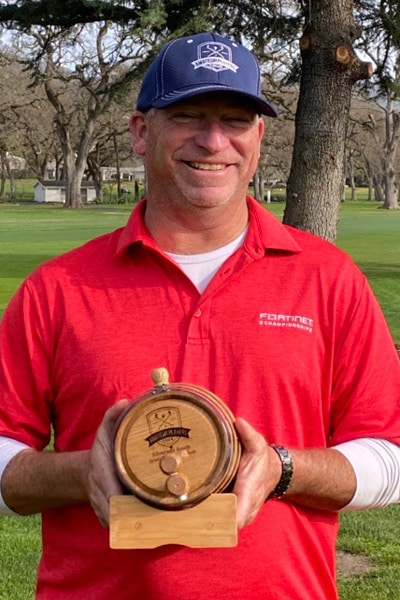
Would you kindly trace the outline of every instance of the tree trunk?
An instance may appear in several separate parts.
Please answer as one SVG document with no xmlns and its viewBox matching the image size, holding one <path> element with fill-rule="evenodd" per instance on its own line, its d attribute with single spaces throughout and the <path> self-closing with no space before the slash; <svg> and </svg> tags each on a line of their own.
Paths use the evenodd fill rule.
<svg viewBox="0 0 400 600">
<path fill-rule="evenodd" d="M 384 200 L 382 208 L 391 209 L 399 209 L 398 198 L 398 183 L 396 173 L 396 160 L 400 137 L 400 115 L 395 111 L 394 102 L 390 95 L 389 95 L 385 112 L 385 124 L 386 136 L 383 161 L 384 165 Z"/>
<path fill-rule="evenodd" d="M 374 199 L 374 191 L 372 179 L 369 177 L 367 177 L 368 183 L 368 201 L 373 201 Z"/>
<path fill-rule="evenodd" d="M 0 149 L 1 172 L 0 181 L 0 199 L 5 201 L 6 174 L 6 172 L 5 161 L 6 154 L 5 150 L 1 149 Z"/>
<path fill-rule="evenodd" d="M 121 180 L 121 171 L 120 166 L 119 151 L 117 139 L 117 133 L 114 129 L 113 134 L 113 138 L 114 156 L 116 168 L 117 191 L 117 198 L 119 202 L 120 200 L 122 195 Z"/>
<path fill-rule="evenodd" d="M 385 173 L 384 196 L 384 200 L 382 208 L 391 209 L 398 209 L 398 191 L 395 173 L 393 166 L 387 168 Z"/>
<path fill-rule="evenodd" d="M 382 186 L 380 179 L 381 178 L 374 174 L 373 179 L 373 184 L 375 197 L 375 201 L 383 203 L 384 201 L 384 194 Z"/>
<path fill-rule="evenodd" d="M 254 176 L 254 198 L 260 202 L 263 201 L 264 197 L 264 169 L 262 165 L 259 165 L 259 166 Z"/>
<path fill-rule="evenodd" d="M 10 190 L 10 200 L 13 201 L 16 199 L 16 190 L 15 181 L 14 177 L 9 158 L 7 156 L 6 164 L 6 168 L 9 180 Z"/>
<path fill-rule="evenodd" d="M 354 170 L 354 163 L 352 155 L 352 153 L 351 152 L 349 158 L 348 156 L 347 176 L 348 178 L 351 191 L 351 201 L 355 202 L 356 200 L 357 202 L 357 193 L 355 181 Z M 343 194 L 343 202 L 345 197 L 344 192 Z"/>
<path fill-rule="evenodd" d="M 93 180 L 96 193 L 96 202 L 102 203 L 103 199 L 103 185 L 101 169 L 100 148 L 99 144 L 96 142 L 94 149 L 88 154 L 87 163 L 87 167 L 91 176 Z"/>
<path fill-rule="evenodd" d="M 68 208 L 81 208 L 83 205 L 81 197 L 81 185 L 83 173 L 78 171 L 75 164 L 73 155 L 64 151 L 64 166 L 66 174 L 66 191 L 65 206 Z"/>
<path fill-rule="evenodd" d="M 60 111 L 55 120 L 57 133 L 59 138 L 62 149 L 67 182 L 66 189 L 66 193 L 65 206 L 71 208 L 81 208 L 83 205 L 81 194 L 81 185 L 86 166 L 88 152 L 93 139 L 95 117 L 94 113 L 87 117 L 86 126 L 77 145 L 77 152 L 76 156 L 70 140 L 69 128 L 64 125 L 64 114 Z"/>
<path fill-rule="evenodd" d="M 312 232 L 332 242 L 336 238 L 339 209 L 344 189 L 345 142 L 353 82 L 372 75 L 372 66 L 359 60 L 353 51 L 352 44 L 355 29 L 352 15 L 353 2 L 349 0 L 310 0 L 306 13 L 306 25 L 300 44 L 302 59 L 302 69 L 299 98 L 296 115 L 296 125 L 292 164 L 287 186 L 287 202 L 284 217 L 284 223 Z"/>
</svg>

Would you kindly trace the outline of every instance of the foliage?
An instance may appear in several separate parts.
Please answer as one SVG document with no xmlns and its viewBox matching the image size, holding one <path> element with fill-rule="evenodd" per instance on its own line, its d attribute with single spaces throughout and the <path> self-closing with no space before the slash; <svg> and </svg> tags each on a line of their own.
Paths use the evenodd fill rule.
<svg viewBox="0 0 400 600">
<path fill-rule="evenodd" d="M 298 35 L 304 16 L 301 9 L 301 3 L 289 0 L 278 2 L 274 0 L 261 0 L 257 3 L 246 0 L 152 0 L 125 1 L 79 0 L 66 0 L 62 3 L 52 0 L 21 0 L 13 2 L 0 2 L 0 22 L 11 29 L 30 30 L 33 26 L 52 27 L 68 29 L 78 24 L 92 23 L 106 21 L 128 26 L 133 30 L 138 28 L 149 29 L 166 40 L 171 34 L 175 36 L 188 34 L 207 29 L 216 30 L 236 38 L 246 39 L 261 52 L 268 40 L 275 40 L 276 48 L 281 40 L 292 40 Z"/>
<path fill-rule="evenodd" d="M 109 20 L 116 22 L 127 22 L 131 20 L 137 20 L 141 11 L 145 8 L 145 2 L 123 2 L 88 0 L 65 0 L 61 3 L 57 0 L 23 0 L 14 2 L 0 2 L 0 21 L 11 27 L 29 28 L 33 25 L 69 27 L 79 23 L 90 23 L 98 21 Z"/>
</svg>

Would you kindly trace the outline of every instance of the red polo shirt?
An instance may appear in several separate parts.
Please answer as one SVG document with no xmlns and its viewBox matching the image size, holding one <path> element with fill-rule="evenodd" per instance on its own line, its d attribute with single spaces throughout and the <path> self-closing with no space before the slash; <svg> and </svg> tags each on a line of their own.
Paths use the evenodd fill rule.
<svg viewBox="0 0 400 600">
<path fill-rule="evenodd" d="M 172 382 L 184 381 L 208 388 L 229 404 L 233 412 L 247 420 L 271 442 L 299 448 L 329 446 L 358 437 L 381 437 L 400 443 L 400 367 L 386 323 L 363 275 L 343 252 L 314 236 L 283 225 L 249 197 L 249 229 L 245 244 L 226 261 L 202 295 L 150 237 L 143 222 L 144 202 L 134 210 L 126 227 L 98 238 L 39 267 L 21 286 L 3 317 L 0 332 L 0 433 L 42 450 L 49 441 L 50 423 L 54 427 L 56 452 L 89 448 L 106 409 L 121 398 L 134 398 L 151 387 L 150 373 L 154 367 L 166 366 Z M 245 597 L 263 600 L 336 600 L 334 563 L 337 517 L 333 513 L 311 510 L 280 501 L 267 502 L 253 524 L 240 531 L 238 547 L 229 549 L 193 549 L 171 546 L 145 551 L 109 549 L 108 536 L 88 506 L 52 510 L 43 513 L 43 553 L 39 569 L 37 600 L 167 600 L 210 599 L 241 600 Z"/>
</svg>

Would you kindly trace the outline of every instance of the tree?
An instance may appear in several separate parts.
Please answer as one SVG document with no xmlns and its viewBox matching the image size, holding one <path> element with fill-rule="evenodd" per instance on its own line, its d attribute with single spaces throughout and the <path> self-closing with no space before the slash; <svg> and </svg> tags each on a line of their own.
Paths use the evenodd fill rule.
<svg viewBox="0 0 400 600">
<path fill-rule="evenodd" d="M 306 25 L 300 43 L 302 62 L 300 89 L 296 118 L 296 130 L 292 166 L 287 187 L 287 203 L 284 216 L 284 222 L 312 232 L 331 241 L 335 241 L 340 203 L 342 199 L 345 180 L 345 145 L 352 90 L 355 81 L 372 76 L 372 65 L 361 61 L 354 52 L 353 45 L 357 32 L 353 18 L 353 3 L 348 0 L 311 0 L 305 8 Z"/>
<path fill-rule="evenodd" d="M 13 76 L 7 108 L 9 117 L 13 125 L 13 134 L 8 138 L 12 140 L 13 152 L 26 160 L 26 170 L 40 178 L 46 178 L 48 164 L 60 153 L 59 147 L 53 121 L 53 113 L 42 90 L 38 87 L 32 89 L 28 75 L 17 68 L 18 64 L 10 54 L 7 58 Z M 7 73 L 7 68 L 3 68 L 1 72 L 2 79 Z M 7 97 L 2 94 L 3 98 Z"/>
<path fill-rule="evenodd" d="M 106 165 L 109 167 L 115 167 L 117 171 L 118 198 L 122 195 L 121 186 L 121 179 L 119 175 L 119 167 L 128 164 L 130 167 L 136 159 L 134 155 L 129 130 L 130 117 L 133 98 L 127 98 L 125 103 L 113 103 L 107 113 L 101 116 L 97 124 L 97 129 L 95 137 L 95 144 L 91 149 L 87 158 L 87 165 L 88 171 L 95 184 L 97 197 L 100 202 L 103 194 L 102 185 L 103 183 L 101 167 Z"/>
<path fill-rule="evenodd" d="M 96 124 L 100 116 L 106 112 L 113 101 L 128 90 L 134 73 L 132 69 L 139 51 L 143 45 L 138 37 L 129 36 L 126 28 L 120 28 L 105 22 L 100 22 L 90 26 L 90 32 L 83 24 L 64 31 L 54 27 L 34 28 L 18 38 L 24 52 L 21 60 L 31 75 L 34 86 L 44 90 L 49 103 L 53 110 L 55 128 L 63 154 L 63 162 L 67 185 L 66 192 L 66 206 L 75 207 L 81 206 L 80 190 L 89 151 L 95 142 Z M 28 50 L 31 58 L 26 58 Z"/>
<path fill-rule="evenodd" d="M 20 102 L 26 103 L 22 99 L 26 85 L 26 82 L 21 81 L 20 71 L 16 65 L 9 62 L 6 54 L 2 54 L 0 62 L 1 75 L 0 82 L 0 199 L 5 200 L 6 181 L 8 178 L 10 185 L 10 199 L 14 199 L 15 193 L 14 176 L 12 166 L 12 155 L 19 155 L 19 145 L 21 137 L 20 130 L 20 124 L 18 121 L 18 115 L 15 110 L 15 97 L 19 95 L 21 98 Z"/>
<path fill-rule="evenodd" d="M 275 85 L 274 96 L 275 99 L 279 97 L 279 104 L 280 106 L 278 119 L 265 119 L 266 130 L 261 149 L 259 164 L 255 179 L 255 197 L 259 200 L 271 197 L 273 188 L 278 187 L 285 187 L 290 170 L 290 163 L 292 152 L 294 133 L 294 118 L 296 107 L 297 95 L 297 89 L 292 86 L 288 88 L 277 90 L 275 84 L 269 79 L 268 89 L 271 90 L 272 85 Z M 267 186 L 267 192 L 264 190 Z"/>
<path fill-rule="evenodd" d="M 399 189 L 397 162 L 398 150 L 400 143 L 400 6 L 399 0 L 386 0 L 376 1 L 368 0 L 360 3 L 360 14 L 362 15 L 366 33 L 368 33 L 369 45 L 363 44 L 364 51 L 369 56 L 376 66 L 375 76 L 372 83 L 368 88 L 369 93 L 379 104 L 384 114 L 385 126 L 385 136 L 382 145 L 383 202 L 382 207 L 389 209 L 399 209 L 398 199 Z"/>
<path fill-rule="evenodd" d="M 353 96 L 350 118 L 350 125 L 347 136 L 347 155 L 352 158 L 347 163 L 348 178 L 350 177 L 352 168 L 356 171 L 363 173 L 363 177 L 368 183 L 370 200 L 374 199 L 383 205 L 385 200 L 384 184 L 385 180 L 385 164 L 382 151 L 385 141 L 385 131 L 386 121 L 384 108 L 365 91 L 361 90 Z M 352 195 L 355 196 L 355 190 Z"/>
</svg>

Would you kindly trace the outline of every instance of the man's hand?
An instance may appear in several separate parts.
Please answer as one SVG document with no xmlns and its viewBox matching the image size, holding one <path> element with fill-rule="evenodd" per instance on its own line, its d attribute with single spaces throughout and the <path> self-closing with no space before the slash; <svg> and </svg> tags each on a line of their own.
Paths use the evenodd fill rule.
<svg viewBox="0 0 400 600">
<path fill-rule="evenodd" d="M 120 482 L 117 475 L 113 458 L 113 436 L 117 420 L 129 404 L 129 400 L 121 400 L 109 409 L 105 414 L 102 422 L 99 428 L 89 456 L 88 489 L 89 500 L 95 513 L 103 527 L 108 527 L 109 521 L 109 500 L 111 496 L 123 494 L 123 487 Z"/>
<path fill-rule="evenodd" d="M 281 476 L 281 466 L 279 458 L 275 452 L 267 443 L 263 436 L 259 433 L 244 419 L 238 418 L 235 422 L 235 426 L 243 447 L 243 452 L 239 466 L 233 491 L 237 496 L 237 520 L 239 529 L 249 524 L 253 521 L 270 493 L 274 490 Z"/>
<path fill-rule="evenodd" d="M 338 511 L 348 503 L 354 495 L 356 487 L 356 478 L 352 466 L 342 453 L 333 448 L 317 448 L 299 449 L 289 448 L 294 464 L 293 478 L 284 499 L 315 510 Z M 263 436 L 241 417 L 234 422 L 243 447 L 243 451 L 233 491 L 237 496 L 237 520 L 239 529 L 251 523 L 270 494 L 278 484 L 282 473 L 282 463 L 277 453 L 267 443 Z"/>
</svg>

